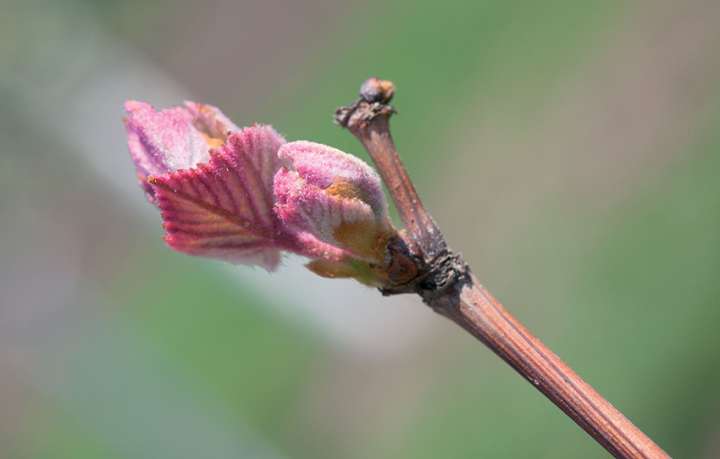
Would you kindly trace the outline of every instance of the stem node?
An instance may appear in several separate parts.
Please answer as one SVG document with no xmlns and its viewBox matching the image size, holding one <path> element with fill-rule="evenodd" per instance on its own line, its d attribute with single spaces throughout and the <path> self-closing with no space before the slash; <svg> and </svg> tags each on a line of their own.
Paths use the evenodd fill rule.
<svg viewBox="0 0 720 459">
<path fill-rule="evenodd" d="M 362 84 L 359 98 L 351 104 L 336 110 L 335 121 L 354 135 L 368 151 L 392 197 L 405 229 L 387 245 L 389 285 L 379 289 L 384 295 L 416 293 L 435 311 L 456 323 L 487 346 L 556 405 L 609 452 L 619 458 L 669 458 L 667 454 L 589 385 L 506 310 L 476 279 L 462 257 L 448 248 L 443 235 L 423 205 L 400 159 L 390 131 L 389 120 L 396 110 L 388 104 L 396 92 L 391 81 L 370 78 Z"/>
</svg>

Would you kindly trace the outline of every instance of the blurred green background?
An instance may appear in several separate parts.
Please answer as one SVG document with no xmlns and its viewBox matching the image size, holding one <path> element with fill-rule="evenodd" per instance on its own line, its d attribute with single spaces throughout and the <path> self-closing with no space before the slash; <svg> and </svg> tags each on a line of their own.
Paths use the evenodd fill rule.
<svg viewBox="0 0 720 459">
<path fill-rule="evenodd" d="M 354 139 L 331 123 L 333 108 L 351 100 L 361 81 L 371 74 L 395 80 L 398 88 L 394 134 L 412 177 L 453 247 L 461 250 L 481 280 L 533 331 L 674 457 L 713 458 L 720 456 L 720 307 L 720 52 L 720 3 L 713 0 L 472 1 L 286 0 L 250 1 L 0 1 L 0 458 L 388 458 L 483 457 L 600 458 L 608 455 L 544 398 L 478 343 L 410 297 L 385 298 L 352 282 L 315 279 L 293 258 L 276 274 L 178 255 L 163 247 L 159 217 L 136 185 L 121 123 L 123 100 L 134 97 L 165 107 L 189 98 L 218 105 L 240 125 L 269 121 L 289 139 L 311 139 L 366 157 Z"/>
</svg>

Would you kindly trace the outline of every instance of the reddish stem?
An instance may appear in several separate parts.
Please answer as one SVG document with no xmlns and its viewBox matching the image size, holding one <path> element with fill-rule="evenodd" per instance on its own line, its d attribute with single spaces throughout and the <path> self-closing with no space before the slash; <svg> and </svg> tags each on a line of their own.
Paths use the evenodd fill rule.
<svg viewBox="0 0 720 459">
<path fill-rule="evenodd" d="M 416 292 L 434 310 L 462 327 L 486 345 L 547 397 L 609 452 L 619 458 L 669 458 L 666 453 L 580 377 L 515 318 L 479 283 L 461 257 L 448 249 L 443 236 L 431 216 L 425 209 L 399 157 L 389 129 L 389 117 L 395 112 L 388 104 L 394 93 L 394 86 L 391 82 L 372 78 L 363 83 L 360 99 L 349 106 L 340 108 L 336 113 L 336 121 L 351 131 L 362 143 L 374 161 L 391 194 L 406 229 L 405 240 L 387 247 L 392 259 L 390 265 L 405 267 L 402 272 L 416 273 L 408 280 L 407 276 L 397 276 L 402 282 L 389 285 L 381 290 L 386 294 Z M 405 269 L 409 264 L 414 269 Z"/>
<path fill-rule="evenodd" d="M 477 280 L 474 276 L 470 275 L 469 280 L 452 294 L 440 296 L 430 304 L 433 309 L 458 324 L 485 344 L 555 404 L 609 452 L 619 458 L 669 458 L 667 454 L 611 404 L 606 400 L 516 319 Z"/>
<path fill-rule="evenodd" d="M 388 126 L 388 117 L 377 117 L 377 122 L 369 123 L 363 135 L 359 137 L 364 146 L 372 158 L 384 182 L 395 200 L 397 210 L 406 229 L 423 253 L 433 253 L 436 249 L 431 246 L 439 233 L 436 223 L 425 209 L 407 173 L 393 173 L 397 171 L 405 171 L 398 154 Z"/>
</svg>

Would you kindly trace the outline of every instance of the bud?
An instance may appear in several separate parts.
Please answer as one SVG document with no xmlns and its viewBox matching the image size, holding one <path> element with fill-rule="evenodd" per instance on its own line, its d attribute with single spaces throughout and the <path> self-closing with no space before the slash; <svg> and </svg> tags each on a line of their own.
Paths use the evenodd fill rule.
<svg viewBox="0 0 720 459">
<path fill-rule="evenodd" d="M 375 77 L 371 77 L 363 83 L 360 89 L 360 97 L 368 103 L 377 103 L 388 104 L 392 99 L 395 92 L 395 87 L 393 82 L 388 80 L 382 80 Z"/>
<path fill-rule="evenodd" d="M 308 268 L 324 277 L 352 277 L 370 285 L 380 285 L 387 277 L 384 267 L 386 245 L 395 232 L 387 216 L 387 206 L 379 177 L 370 167 L 357 158 L 325 145 L 304 141 L 287 143 L 272 127 L 260 125 L 240 129 L 214 107 L 187 101 L 185 106 L 156 111 L 145 102 L 126 102 L 128 145 L 142 186 L 151 202 L 161 210 L 166 242 L 173 249 L 187 254 L 216 258 L 238 263 L 257 264 L 271 271 L 279 265 L 281 252 L 291 252 L 311 259 Z"/>
<path fill-rule="evenodd" d="M 353 257 L 373 262 L 382 262 L 385 244 L 393 231 L 387 215 L 387 206 L 378 175 L 366 164 L 357 158 L 331 147 L 307 141 L 286 143 L 280 148 L 279 155 L 282 166 L 275 177 L 274 192 L 277 200 L 276 213 L 284 224 L 298 231 L 306 231 L 322 241 L 350 252 Z"/>
</svg>

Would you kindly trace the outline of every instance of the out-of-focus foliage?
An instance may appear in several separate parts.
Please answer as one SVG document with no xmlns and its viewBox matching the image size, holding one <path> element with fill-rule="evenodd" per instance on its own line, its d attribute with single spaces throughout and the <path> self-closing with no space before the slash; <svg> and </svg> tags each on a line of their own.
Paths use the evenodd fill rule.
<svg viewBox="0 0 720 459">
<path fill-rule="evenodd" d="M 219 105 L 238 125 L 269 121 L 289 139 L 312 139 L 365 157 L 354 138 L 330 123 L 333 108 L 350 100 L 364 78 L 373 74 L 396 81 L 399 115 L 392 121 L 396 140 L 421 193 L 454 246 L 462 251 L 482 280 L 551 347 L 675 457 L 713 457 L 720 453 L 719 357 L 717 272 L 720 265 L 719 86 L 720 7 L 708 1 L 572 2 L 453 1 L 449 2 L 213 1 L 205 2 L 6 1 L 0 8 L 0 233 L 0 456 L 11 458 L 130 458 L 265 457 L 270 458 L 605 457 L 605 453 L 561 413 L 480 345 L 416 302 L 397 304 L 363 290 L 345 281 L 310 282 L 292 262 L 272 276 L 176 254 L 162 247 L 160 222 L 136 186 L 121 124 L 123 98 L 145 99 L 162 106 L 193 98 Z"/>
</svg>

